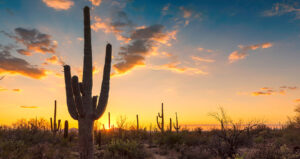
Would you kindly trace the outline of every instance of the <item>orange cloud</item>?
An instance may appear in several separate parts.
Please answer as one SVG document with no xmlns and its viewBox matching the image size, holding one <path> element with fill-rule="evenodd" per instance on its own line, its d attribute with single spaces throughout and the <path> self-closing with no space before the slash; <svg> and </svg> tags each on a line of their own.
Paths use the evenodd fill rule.
<svg viewBox="0 0 300 159">
<path fill-rule="evenodd" d="M 144 66 L 145 64 L 145 58 L 148 56 L 156 55 L 160 54 L 157 51 L 160 46 L 164 44 L 165 45 L 170 46 L 170 40 L 172 40 L 176 39 L 177 30 L 176 30 L 169 32 L 163 32 L 164 26 L 160 25 L 153 25 L 147 27 L 135 30 L 131 32 L 130 39 L 130 43 L 125 46 L 120 47 L 120 52 L 117 54 L 119 55 L 117 59 L 118 63 L 114 64 L 113 67 L 117 74 L 124 74 L 137 66 Z M 171 54 L 165 53 L 166 57 L 167 56 Z"/>
<path fill-rule="evenodd" d="M 43 0 L 44 3 L 49 7 L 53 8 L 57 10 L 67 10 L 73 6 L 74 4 L 75 3 L 71 0 Z"/>
<path fill-rule="evenodd" d="M 208 74 L 208 73 L 201 70 L 201 69 L 190 67 L 182 67 L 178 66 L 182 63 L 178 62 L 173 62 L 159 66 L 154 66 L 153 69 L 165 70 L 169 70 L 173 72 L 179 73 L 190 74 L 190 75 L 199 74 L 204 75 Z"/>
<path fill-rule="evenodd" d="M 212 59 L 207 59 L 196 56 L 190 56 L 193 60 L 197 61 L 202 62 L 212 63 L 216 61 Z"/>
<path fill-rule="evenodd" d="M 230 63 L 232 63 L 245 58 L 245 57 L 249 55 L 248 51 L 251 50 L 257 50 L 259 48 L 263 49 L 272 47 L 273 45 L 272 43 L 266 42 L 268 43 L 264 43 L 252 45 L 246 46 L 241 45 L 237 46 L 241 49 L 232 52 L 229 56 L 228 59 Z"/>
<path fill-rule="evenodd" d="M 100 6 L 100 5 L 102 1 L 103 0 L 90 0 L 88 1 L 93 2 L 91 3 L 95 6 Z"/>
<path fill-rule="evenodd" d="M 299 99 L 296 99 L 293 101 L 297 103 L 300 102 L 300 97 Z"/>
<path fill-rule="evenodd" d="M 17 92 L 21 92 L 23 90 L 21 89 L 12 89 L 12 91 Z"/>
<path fill-rule="evenodd" d="M 183 17 L 186 18 L 190 18 L 192 14 L 192 12 L 191 11 L 186 9 L 187 8 L 181 7 L 180 8 L 180 9 L 183 13 Z"/>
<path fill-rule="evenodd" d="M 94 19 L 95 21 L 96 22 L 91 25 L 91 29 L 95 31 L 96 32 L 101 29 L 104 33 L 112 33 L 116 36 L 117 40 L 124 41 L 122 42 L 128 43 L 130 40 L 131 39 L 122 35 L 123 32 L 124 31 L 119 28 L 121 27 L 117 25 L 112 22 L 110 18 L 108 18 L 103 21 L 99 16 L 95 16 Z"/>
<path fill-rule="evenodd" d="M 268 87 L 264 87 L 260 89 L 263 90 L 269 90 L 273 88 Z"/>
<path fill-rule="evenodd" d="M 17 49 L 16 51 L 20 54 L 28 56 L 32 55 L 33 52 L 45 54 L 46 53 L 53 53 L 53 55 L 56 51 L 55 50 L 57 46 L 57 41 L 53 40 L 51 40 L 51 35 L 43 33 L 36 29 L 27 29 L 19 27 L 14 29 L 15 34 L 13 34 L 7 33 L 2 31 L 5 35 L 12 39 L 13 39 L 18 43 L 22 44 L 27 48 L 25 49 Z"/>
<path fill-rule="evenodd" d="M 39 108 L 36 106 L 20 106 L 20 108 Z"/>
<path fill-rule="evenodd" d="M 252 95 L 253 96 L 268 95 L 271 95 L 273 93 L 268 92 L 264 92 L 258 91 L 259 92 L 253 92 Z"/>
<path fill-rule="evenodd" d="M 54 55 L 51 57 L 46 59 L 46 61 L 50 63 L 55 64 L 58 62 L 58 57 L 55 55 Z"/>
<path fill-rule="evenodd" d="M 287 91 L 290 91 L 295 90 L 299 87 L 293 86 L 283 86 L 279 87 L 279 89 L 273 89 L 269 87 L 265 87 L 259 88 L 263 91 L 257 91 L 252 93 L 253 96 L 266 95 L 273 95 L 278 94 L 285 95 Z"/>
<path fill-rule="evenodd" d="M 0 45 L 0 64 L 1 62 L 0 69 L 0 74 L 9 74 L 13 75 L 16 74 L 21 75 L 32 78 L 37 79 L 39 79 L 46 76 L 47 71 L 44 69 L 36 67 L 38 66 L 32 65 L 30 63 L 23 59 L 15 57 L 10 54 L 10 52 L 12 49 L 11 47 L 3 46 Z"/>
</svg>

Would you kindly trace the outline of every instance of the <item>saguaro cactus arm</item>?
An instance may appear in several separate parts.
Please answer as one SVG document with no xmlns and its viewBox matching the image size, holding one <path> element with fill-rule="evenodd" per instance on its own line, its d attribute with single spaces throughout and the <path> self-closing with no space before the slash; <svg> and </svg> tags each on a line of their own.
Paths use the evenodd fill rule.
<svg viewBox="0 0 300 159">
<path fill-rule="evenodd" d="M 107 44 L 106 49 L 105 63 L 103 73 L 103 77 L 101 89 L 98 105 L 95 114 L 95 120 L 102 116 L 106 108 L 108 100 L 109 94 L 109 88 L 110 76 L 111 64 L 112 48 L 111 44 Z"/>
<path fill-rule="evenodd" d="M 72 86 L 71 83 L 72 83 L 71 80 L 71 73 L 70 66 L 68 65 L 64 65 L 64 72 L 65 82 L 66 94 L 68 110 L 70 115 L 74 120 L 78 120 L 78 112 L 76 108 L 74 99 Z"/>
<path fill-rule="evenodd" d="M 75 103 L 76 103 L 75 105 L 78 111 L 78 114 L 82 117 L 84 117 L 85 113 L 83 108 L 82 105 L 82 98 L 80 94 L 79 84 L 78 82 L 78 78 L 77 76 L 73 76 L 72 79 L 72 84 L 73 92 L 75 99 Z"/>
<path fill-rule="evenodd" d="M 162 127 L 159 122 L 158 119 L 158 115 L 156 119 L 157 119 L 157 124 L 159 129 L 162 129 Z"/>
</svg>

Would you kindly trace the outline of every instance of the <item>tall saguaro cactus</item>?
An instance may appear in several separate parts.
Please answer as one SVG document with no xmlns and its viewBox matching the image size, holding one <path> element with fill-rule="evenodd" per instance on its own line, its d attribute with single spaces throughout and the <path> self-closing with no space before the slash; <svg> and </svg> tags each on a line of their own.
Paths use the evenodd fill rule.
<svg viewBox="0 0 300 159">
<path fill-rule="evenodd" d="M 79 83 L 77 75 L 71 78 L 71 73 L 69 64 L 64 66 L 64 73 L 66 93 L 68 110 L 70 115 L 73 119 L 78 120 L 79 138 L 79 143 L 80 159 L 94 159 L 93 144 L 93 133 L 94 121 L 102 116 L 106 108 L 108 100 L 109 92 L 110 73 L 111 67 L 111 60 L 112 48 L 111 44 L 107 44 L 106 47 L 105 65 L 104 66 L 103 77 L 101 89 L 99 100 L 98 100 L 97 96 L 92 96 L 93 77 L 92 72 L 92 52 L 91 39 L 90 16 L 90 11 L 89 7 L 84 7 L 84 55 L 83 74 L 83 78 L 82 83 Z"/>
<path fill-rule="evenodd" d="M 177 113 L 176 111 L 175 115 L 176 113 L 176 126 L 175 123 L 173 124 L 174 128 L 176 131 L 176 133 L 178 133 L 181 127 L 182 126 L 179 126 L 178 122 Z"/>
<path fill-rule="evenodd" d="M 162 108 L 161 115 L 159 112 L 157 117 L 156 120 L 157 118 L 157 123 L 158 127 L 163 134 L 164 132 L 164 115 L 163 102 L 162 104 Z M 158 118 L 161 118 L 161 122 L 160 124 L 158 120 L 160 120 Z"/>
<path fill-rule="evenodd" d="M 50 118 L 51 131 L 52 131 L 55 136 L 58 131 L 59 131 L 60 127 L 61 120 L 58 120 L 58 124 L 56 121 L 56 117 L 57 107 L 57 103 L 55 99 L 54 104 L 54 117 L 52 122 L 52 118 Z"/>
</svg>

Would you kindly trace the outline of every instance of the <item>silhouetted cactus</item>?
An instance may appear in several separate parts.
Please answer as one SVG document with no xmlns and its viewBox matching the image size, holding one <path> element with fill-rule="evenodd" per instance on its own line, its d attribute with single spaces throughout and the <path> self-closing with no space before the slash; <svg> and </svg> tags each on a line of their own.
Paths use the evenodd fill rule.
<svg viewBox="0 0 300 159">
<path fill-rule="evenodd" d="M 51 130 L 55 136 L 58 131 L 59 131 L 60 127 L 61 120 L 58 120 L 58 124 L 56 121 L 56 117 L 57 107 L 57 103 L 55 99 L 54 106 L 54 118 L 53 122 L 51 117 L 50 120 Z"/>
<path fill-rule="evenodd" d="M 97 96 L 92 96 L 93 77 L 92 70 L 92 53 L 91 38 L 90 15 L 90 11 L 89 7 L 84 7 L 84 51 L 83 78 L 82 83 L 79 83 L 77 75 L 71 78 L 71 72 L 69 64 L 64 66 L 64 73 L 67 103 L 69 113 L 73 119 L 78 120 L 79 138 L 79 143 L 80 159 L 94 159 L 93 144 L 93 133 L 94 121 L 101 117 L 105 111 L 107 105 L 109 93 L 109 87 L 111 64 L 111 60 L 112 48 L 111 44 L 107 44 L 106 47 L 105 66 L 104 64 L 103 78 L 99 100 L 98 102 Z"/>
<path fill-rule="evenodd" d="M 108 126 L 110 130 L 110 112 L 108 112 Z"/>
<path fill-rule="evenodd" d="M 68 128 L 69 130 L 68 122 L 69 121 L 65 120 L 64 127 L 64 138 L 67 138 L 68 136 Z"/>
<path fill-rule="evenodd" d="M 178 133 L 181 127 L 182 126 L 179 126 L 178 122 L 177 113 L 176 111 L 175 115 L 176 113 L 176 126 L 175 123 L 173 124 L 174 128 L 176 131 Z"/>
<path fill-rule="evenodd" d="M 136 115 L 137 125 L 136 130 L 139 131 L 139 118 L 138 114 Z"/>
<path fill-rule="evenodd" d="M 163 134 L 164 132 L 164 116 L 163 103 L 162 104 L 162 110 L 161 115 L 159 112 L 157 117 L 156 120 L 157 118 L 157 123 L 158 127 Z M 158 118 L 161 118 L 162 122 L 161 120 L 161 123 L 159 123 Z"/>
<path fill-rule="evenodd" d="M 172 119 L 170 118 L 169 131 L 172 132 Z"/>
</svg>

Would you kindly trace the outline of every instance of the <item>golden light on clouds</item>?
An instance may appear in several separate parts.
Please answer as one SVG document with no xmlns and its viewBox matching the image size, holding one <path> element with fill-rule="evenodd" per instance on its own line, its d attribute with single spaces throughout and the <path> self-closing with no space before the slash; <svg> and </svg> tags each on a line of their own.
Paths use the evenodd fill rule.
<svg viewBox="0 0 300 159">
<path fill-rule="evenodd" d="M 38 108 L 37 106 L 26 106 L 23 105 L 19 107 L 22 108 L 27 108 L 31 109 Z"/>
<path fill-rule="evenodd" d="M 199 62 L 203 62 L 212 63 L 216 61 L 212 59 L 208 59 L 196 56 L 189 56 L 194 60 Z"/>
<path fill-rule="evenodd" d="M 49 7 L 53 8 L 57 10 L 67 10 L 73 6 L 74 4 L 75 3 L 71 0 L 43 0 L 44 3 Z"/>
<path fill-rule="evenodd" d="M 100 5 L 102 1 L 103 0 L 90 0 L 88 1 L 93 2 L 91 3 L 95 6 L 100 6 Z"/>
<path fill-rule="evenodd" d="M 273 46 L 273 44 L 268 42 L 264 43 L 258 44 L 246 46 L 241 45 L 237 46 L 239 47 L 239 50 L 236 50 L 231 53 L 228 57 L 229 63 L 231 63 L 235 62 L 239 60 L 245 59 L 247 55 L 248 56 L 249 55 L 248 51 L 252 50 L 256 50 L 260 48 L 263 49 L 269 48 Z"/>
<path fill-rule="evenodd" d="M 23 90 L 21 89 L 12 89 L 12 91 L 17 92 L 21 92 Z"/>
</svg>

